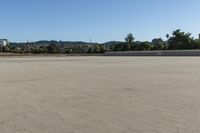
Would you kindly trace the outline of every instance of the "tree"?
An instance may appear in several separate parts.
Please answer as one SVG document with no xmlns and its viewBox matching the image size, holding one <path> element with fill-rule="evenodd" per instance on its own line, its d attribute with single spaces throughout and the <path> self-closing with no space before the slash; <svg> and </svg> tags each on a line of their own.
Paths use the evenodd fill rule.
<svg viewBox="0 0 200 133">
<path fill-rule="evenodd" d="M 51 45 L 47 46 L 48 52 L 49 53 L 58 53 L 58 47 L 54 44 L 49 44 Z"/>
<path fill-rule="evenodd" d="M 100 45 L 100 53 L 105 53 L 106 51 L 106 47 L 104 45 Z"/>
<path fill-rule="evenodd" d="M 191 35 L 191 33 L 180 32 L 182 31 L 179 29 L 174 31 L 173 31 L 172 35 L 168 40 L 169 45 L 169 49 L 173 50 L 177 49 L 175 50 L 184 49 L 191 49 L 193 48 L 192 44 L 194 44 L 194 39 L 190 37 Z"/>
<path fill-rule="evenodd" d="M 98 44 L 94 46 L 94 53 L 100 53 L 100 49 L 101 50 L 99 45 Z"/>
<path fill-rule="evenodd" d="M 150 43 L 146 41 L 147 42 L 142 42 L 139 44 L 138 45 L 136 50 L 141 51 L 147 51 L 151 49 L 151 47 Z"/>
<path fill-rule="evenodd" d="M 91 47 L 89 47 L 88 52 L 88 53 L 92 54 L 90 53 L 93 53 L 93 48 Z"/>
<path fill-rule="evenodd" d="M 166 38 L 169 38 L 169 34 L 166 34 Z"/>
<path fill-rule="evenodd" d="M 4 46 L 2 49 L 2 52 L 10 52 L 10 48 L 8 46 Z"/>
<path fill-rule="evenodd" d="M 72 49 L 73 53 L 80 54 L 78 53 L 83 53 L 83 50 L 81 46 L 74 46 Z"/>
<path fill-rule="evenodd" d="M 164 46 L 164 41 L 160 38 L 155 38 L 157 39 L 153 39 L 151 43 L 152 45 L 152 50 L 163 50 Z"/>
<path fill-rule="evenodd" d="M 199 49 L 200 49 L 200 39 L 196 39 L 195 41 L 195 45 L 196 47 L 194 48 Z"/>
<path fill-rule="evenodd" d="M 112 51 L 124 51 L 124 48 L 125 44 L 123 43 L 119 43 L 112 46 Z"/>
<path fill-rule="evenodd" d="M 133 33 L 129 33 L 125 39 L 127 47 L 127 50 L 130 50 L 131 46 L 132 46 L 135 39 L 132 34 Z"/>
</svg>

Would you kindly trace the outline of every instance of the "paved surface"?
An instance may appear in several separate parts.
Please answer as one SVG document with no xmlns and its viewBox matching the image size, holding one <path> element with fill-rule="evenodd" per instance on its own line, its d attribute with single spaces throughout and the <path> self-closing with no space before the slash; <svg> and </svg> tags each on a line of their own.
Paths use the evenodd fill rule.
<svg viewBox="0 0 200 133">
<path fill-rule="evenodd" d="M 200 133 L 200 58 L 196 57 L 66 57 L 52 58 L 5 58 L 0 59 L 0 132 L 3 133 Z"/>
</svg>

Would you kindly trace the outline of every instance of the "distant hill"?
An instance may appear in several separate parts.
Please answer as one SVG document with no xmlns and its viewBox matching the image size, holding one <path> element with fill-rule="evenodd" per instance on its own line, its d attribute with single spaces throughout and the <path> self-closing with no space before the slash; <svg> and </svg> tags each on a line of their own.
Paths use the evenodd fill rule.
<svg viewBox="0 0 200 133">
<path fill-rule="evenodd" d="M 58 41 L 50 40 L 52 41 L 43 40 L 42 41 L 32 42 L 25 42 L 27 43 L 23 42 L 18 43 L 16 42 L 10 42 L 10 45 L 15 46 L 20 46 L 28 44 L 30 45 L 39 46 L 46 46 L 52 44 L 58 45 L 61 46 L 73 46 L 77 45 L 75 46 L 86 45 L 94 45 L 98 43 L 92 43 L 80 41 L 73 41 L 75 42 L 71 41 Z"/>
<path fill-rule="evenodd" d="M 119 41 L 111 41 L 107 42 L 103 43 L 103 44 L 108 46 L 112 45 L 121 44 L 125 42 Z"/>
</svg>

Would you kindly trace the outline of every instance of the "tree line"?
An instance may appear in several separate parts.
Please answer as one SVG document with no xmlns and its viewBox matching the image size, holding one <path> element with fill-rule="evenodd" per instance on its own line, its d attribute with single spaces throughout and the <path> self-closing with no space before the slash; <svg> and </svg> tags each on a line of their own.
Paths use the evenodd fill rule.
<svg viewBox="0 0 200 133">
<path fill-rule="evenodd" d="M 183 32 L 179 29 L 174 31 L 173 31 L 172 35 L 167 34 L 166 36 L 167 40 L 165 41 L 161 38 L 156 38 L 151 41 L 152 42 L 146 41 L 135 41 L 133 34 L 129 33 L 125 38 L 125 42 L 120 42 L 114 41 L 101 44 L 97 43 L 77 42 L 52 41 L 40 41 L 36 42 L 18 43 L 10 43 L 10 45 L 1 47 L 1 51 L 3 52 L 20 53 L 33 53 L 37 54 L 42 53 L 49 53 L 76 54 L 83 54 L 104 53 L 108 51 L 140 51 L 161 50 L 183 50 L 196 49 L 200 49 L 200 35 L 199 33 L 199 38 L 195 38 L 191 37 L 191 33 L 187 33 Z"/>
<path fill-rule="evenodd" d="M 185 50 L 200 49 L 200 35 L 199 33 L 199 38 L 195 39 L 196 38 L 191 37 L 191 33 L 187 33 L 183 32 L 179 29 L 174 31 L 173 32 L 171 36 L 168 33 L 166 36 L 167 40 L 165 41 L 161 38 L 156 38 L 151 41 L 151 42 L 146 41 L 140 42 L 142 41 L 135 41 L 135 39 L 131 33 L 129 33 L 125 39 L 125 42 L 123 43 L 114 44 L 111 51 L 141 51 L 160 50 Z"/>
<path fill-rule="evenodd" d="M 106 48 L 104 45 L 96 43 L 75 42 L 70 42 L 52 41 L 40 41 L 36 42 L 18 43 L 11 43 L 7 46 L 0 47 L 2 52 L 19 53 L 28 53 L 39 54 L 43 53 L 58 54 L 87 54 L 100 53 L 104 53 L 106 52 Z"/>
</svg>

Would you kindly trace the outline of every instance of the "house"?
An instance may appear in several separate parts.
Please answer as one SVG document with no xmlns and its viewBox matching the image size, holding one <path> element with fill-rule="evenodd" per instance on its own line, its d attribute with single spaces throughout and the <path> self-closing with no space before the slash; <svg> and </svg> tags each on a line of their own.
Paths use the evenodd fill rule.
<svg viewBox="0 0 200 133">
<path fill-rule="evenodd" d="M 0 39 L 0 47 L 3 47 L 9 45 L 9 43 L 7 39 Z"/>
</svg>

